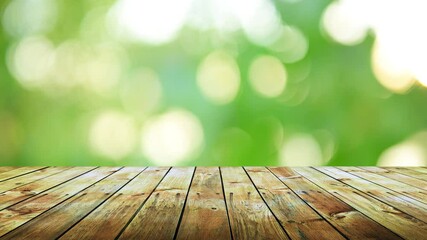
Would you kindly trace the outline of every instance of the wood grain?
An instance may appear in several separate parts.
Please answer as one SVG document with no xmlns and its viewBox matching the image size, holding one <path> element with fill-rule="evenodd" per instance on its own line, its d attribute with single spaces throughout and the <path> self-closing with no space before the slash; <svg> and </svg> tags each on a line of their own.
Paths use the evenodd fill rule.
<svg viewBox="0 0 427 240">
<path fill-rule="evenodd" d="M 353 188 L 345 184 L 339 182 L 335 179 L 316 170 L 311 168 L 302 168 L 295 170 L 299 173 L 311 181 L 356 209 L 404 238 L 413 239 L 423 239 L 427 232 L 427 225 L 423 222 L 389 205 L 369 196 L 364 193 Z M 417 231 L 413 231 L 413 229 L 417 229 Z"/>
<path fill-rule="evenodd" d="M 381 168 L 387 170 L 394 172 L 400 173 L 405 175 L 408 176 L 419 179 L 425 181 L 427 181 L 427 174 L 422 173 L 417 171 L 413 169 L 415 168 L 394 167 L 384 167 L 386 168 Z"/>
<path fill-rule="evenodd" d="M 64 184 L 50 190 L 42 194 L 26 200 L 0 211 L 0 218 L 3 222 L 0 226 L 0 236 L 1 236 L 34 218 L 77 193 L 93 184 L 117 171 L 119 168 L 103 167 L 87 173 Z"/>
<path fill-rule="evenodd" d="M 150 167 L 145 170 L 99 207 L 63 235 L 60 239 L 115 239 L 126 225 L 130 221 L 134 214 L 150 195 L 155 188 L 168 171 L 170 167 Z"/>
<path fill-rule="evenodd" d="M 45 168 L 47 167 L 20 167 L 11 170 L 0 173 L 0 182 L 5 181 L 9 179 L 30 173 L 41 169 Z"/>
<path fill-rule="evenodd" d="M 427 174 L 427 168 L 425 167 L 413 167 L 412 169 L 418 172 L 425 174 Z"/>
<path fill-rule="evenodd" d="M 219 169 L 218 167 L 198 167 L 195 172 L 194 178 L 190 190 L 180 226 L 178 232 L 177 239 L 230 239 L 231 237 L 230 229 L 224 198 Z"/>
<path fill-rule="evenodd" d="M 288 239 L 287 235 L 259 194 L 244 170 L 240 167 L 222 167 L 221 172 L 224 186 L 225 196 L 229 214 L 232 233 L 234 239 Z"/>
<path fill-rule="evenodd" d="M 352 174 L 367 180 L 373 183 L 384 187 L 390 190 L 412 198 L 419 201 L 423 203 L 427 203 L 427 192 L 419 188 L 411 186 L 407 184 L 394 180 L 373 172 L 363 171 L 358 170 L 360 169 L 348 167 L 347 168 L 341 168 L 348 171 L 351 171 L 351 175 Z"/>
<path fill-rule="evenodd" d="M 279 220 L 281 224 L 287 231 L 291 239 L 345 239 L 340 233 L 306 203 L 300 198 L 289 188 L 285 185 L 268 170 L 264 167 L 245 167 L 254 184 L 267 204 Z"/>
<path fill-rule="evenodd" d="M 0 210 L 22 201 L 29 198 L 37 195 L 53 187 L 59 186 L 59 185 L 94 169 L 94 167 L 77 167 L 79 168 L 74 168 L 65 171 L 60 174 L 52 175 L 48 177 L 42 179 L 7 191 L 0 194 Z"/>
<path fill-rule="evenodd" d="M 374 239 L 381 235 L 381 239 L 401 239 L 397 235 L 361 213 L 341 199 L 331 194 L 328 191 L 321 188 L 304 176 L 299 173 L 307 168 L 294 168 L 274 167 L 269 169 L 299 196 L 344 235 L 348 238 L 361 239 Z M 340 183 L 335 181 L 333 184 L 340 185 Z"/>
<path fill-rule="evenodd" d="M 4 236 L 3 239 L 14 239 L 18 238 L 29 239 L 54 239 L 58 237 L 73 225 L 85 216 L 91 211 L 106 200 L 119 189 L 137 175 L 137 174 L 144 169 L 126 167 L 112 174 L 61 203 L 45 212 L 40 216 L 34 219 Z"/>
<path fill-rule="evenodd" d="M 364 179 L 358 177 L 340 169 L 331 167 L 324 167 L 320 168 L 316 168 L 320 171 L 336 179 L 377 199 L 397 209 L 421 220 L 427 223 L 427 211 L 419 211 L 423 209 L 427 209 L 427 205 L 419 202 L 413 199 L 401 194 L 393 192 L 388 189 L 378 185 L 374 184 Z M 358 169 L 355 170 L 362 171 L 364 170 Z M 343 169 L 351 169 L 347 167 Z"/>
<path fill-rule="evenodd" d="M 174 167 L 169 172 L 130 223 L 118 239 L 153 239 L 153 237 L 160 239 L 173 239 L 184 205 L 186 197 L 194 171 L 193 167 L 182 168 L 178 167 Z"/>
<path fill-rule="evenodd" d="M 4 167 L 0 167 L 0 173 L 6 172 L 17 168 L 19 167 L 5 166 Z"/>
<path fill-rule="evenodd" d="M 427 168 L 381 167 L 303 167 L 297 168 L 279 167 L 86 167 L 0 167 L 0 239 L 185 239 L 324 239 L 424 239 L 427 234 L 427 207 L 426 198 Z"/>
<path fill-rule="evenodd" d="M 20 186 L 33 182 L 58 173 L 66 170 L 70 168 L 68 167 L 48 167 L 50 168 L 45 168 L 29 173 L 28 174 L 13 178 L 2 182 L 0 186 L 0 193 Z"/>
<path fill-rule="evenodd" d="M 360 167 L 360 169 L 362 169 L 366 171 L 375 173 L 381 175 L 385 177 L 390 178 L 403 183 L 407 184 L 425 191 L 427 191 L 427 182 L 419 179 L 402 174 L 385 169 L 384 169 L 377 167 Z"/>
</svg>

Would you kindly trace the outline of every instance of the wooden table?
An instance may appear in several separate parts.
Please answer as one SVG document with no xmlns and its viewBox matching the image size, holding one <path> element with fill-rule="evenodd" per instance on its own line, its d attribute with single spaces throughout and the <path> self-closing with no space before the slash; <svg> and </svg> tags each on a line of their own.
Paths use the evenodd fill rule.
<svg viewBox="0 0 427 240">
<path fill-rule="evenodd" d="M 205 239 L 366 239 L 370 238 L 385 239 L 427 239 L 427 168 L 329 167 L 308 167 L 296 168 L 274 167 L 67 167 L 0 167 L 0 239 Z"/>
</svg>

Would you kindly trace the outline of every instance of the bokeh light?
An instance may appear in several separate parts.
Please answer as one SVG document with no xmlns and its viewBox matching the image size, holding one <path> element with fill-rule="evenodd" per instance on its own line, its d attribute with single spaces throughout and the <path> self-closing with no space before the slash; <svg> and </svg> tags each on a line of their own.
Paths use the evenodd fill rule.
<svg viewBox="0 0 427 240">
<path fill-rule="evenodd" d="M 308 51 L 308 41 L 302 32 L 297 27 L 291 26 L 284 26 L 281 30 L 280 35 L 277 40 L 272 43 L 268 48 L 275 51 L 281 60 L 286 63 L 293 63 L 302 60 L 306 55 Z"/>
<path fill-rule="evenodd" d="M 131 39 L 129 40 L 141 40 L 141 41 L 153 44 L 161 44 L 172 40 L 183 25 L 190 7 L 192 0 L 160 0 L 156 1 L 144 0 L 119 0 L 113 7 L 111 11 L 111 17 L 110 21 L 113 25 L 114 29 L 112 30 L 120 37 L 126 37 Z"/>
<path fill-rule="evenodd" d="M 0 4 L 0 56 L 5 64 L 0 64 L 0 165 L 262 165 L 427 165 L 426 115 L 425 104 L 427 97 L 427 33 L 424 29 L 427 18 L 425 0 L 320 0 L 316 1 L 292 0 L 161 0 L 65 1 L 43 0 L 2 0 Z"/>
<path fill-rule="evenodd" d="M 188 21 L 193 27 L 200 29 L 214 29 L 223 33 L 231 33 L 240 29 L 244 32 L 247 38 L 253 43 L 262 46 L 268 46 L 280 36 L 282 25 L 282 21 L 278 12 L 275 7 L 273 2 L 269 0 L 241 0 L 231 1 L 221 0 L 217 1 L 209 0 L 203 1 L 194 1 L 194 6 L 190 12 Z"/>
<path fill-rule="evenodd" d="M 97 154 L 115 160 L 120 160 L 122 159 L 132 152 L 135 146 L 137 137 L 135 124 L 132 118 L 124 114 L 116 111 L 110 110 L 101 113 L 94 120 L 91 126 L 89 134 L 89 141 L 91 149 Z"/>
<path fill-rule="evenodd" d="M 239 1 L 235 1 L 234 6 L 235 13 L 244 31 L 247 36 L 253 43 L 264 46 L 268 46 L 273 41 L 279 37 L 280 30 L 282 26 L 281 20 L 279 15 L 272 2 L 268 0 L 241 0 Z"/>
<path fill-rule="evenodd" d="M 117 83 L 121 75 L 122 65 L 126 62 L 120 48 L 116 46 L 107 44 L 96 46 L 92 46 L 83 42 L 75 40 L 69 40 L 59 45 L 56 51 L 54 70 L 51 79 L 50 86 L 60 89 L 71 89 L 79 87 L 97 93 L 101 94 L 109 92 Z"/>
<path fill-rule="evenodd" d="M 413 166 L 411 167 L 419 166 L 423 166 L 427 165 L 427 131 L 423 131 L 413 135 L 409 138 L 385 150 L 381 155 L 378 162 L 378 166 Z"/>
<path fill-rule="evenodd" d="M 380 157 L 378 164 L 380 166 L 422 166 L 426 165 L 425 156 L 423 150 L 419 145 L 412 143 L 406 143 L 397 145 L 385 151 Z"/>
<path fill-rule="evenodd" d="M 391 52 L 384 51 L 378 44 L 375 44 L 372 53 L 372 65 L 373 71 L 378 80 L 383 86 L 392 91 L 399 93 L 403 93 L 409 90 L 415 82 L 413 76 L 409 70 L 397 62 L 393 62 L 393 57 L 386 55 Z"/>
<path fill-rule="evenodd" d="M 202 126 L 198 118 L 191 113 L 182 109 L 172 109 L 158 116 L 155 116 L 147 120 L 142 129 L 141 144 L 143 154 L 155 164 L 158 165 L 176 165 L 192 159 L 198 156 L 203 146 L 204 138 L 204 134 Z"/>
<path fill-rule="evenodd" d="M 324 164 L 322 153 L 320 146 L 314 137 L 308 134 L 299 133 L 289 137 L 282 146 L 280 150 L 280 159 L 282 165 L 289 166 L 320 166 Z"/>
<path fill-rule="evenodd" d="M 249 77 L 250 83 L 252 87 L 256 92 L 265 97 L 277 97 L 282 93 L 285 88 L 287 80 L 287 73 L 285 68 L 282 62 L 278 59 L 272 56 L 260 56 L 252 61 L 249 71 Z"/>
<path fill-rule="evenodd" d="M 416 79 L 421 84 L 426 86 L 426 72 L 425 64 L 427 56 L 427 32 L 422 30 L 427 19 L 427 17 L 424 13 L 427 5 L 423 0 L 412 0 L 408 1 L 398 0 L 394 1 L 376 0 L 372 1 L 344 0 L 339 0 L 330 4 L 323 15 L 323 26 L 327 33 L 336 41 L 342 44 L 349 45 L 354 45 L 363 41 L 367 35 L 368 29 L 374 32 L 376 38 L 372 56 L 373 67 L 376 76 L 381 84 L 388 89 L 397 93 L 405 93 Z"/>
<path fill-rule="evenodd" d="M 9 3 L 3 13 L 3 17 L 2 21 L 4 29 L 8 34 L 14 37 L 22 37 L 35 34 L 41 34 L 50 30 L 55 26 L 57 15 L 57 2 L 53 0 L 14 0 Z"/>
<path fill-rule="evenodd" d="M 55 53 L 53 45 L 49 40 L 44 37 L 38 37 L 34 36 L 32 37 L 24 38 L 14 48 L 9 50 L 8 63 L 10 71 L 23 87 L 28 88 L 33 88 L 42 87 L 48 80 L 53 69 Z"/>
<path fill-rule="evenodd" d="M 363 4 L 366 4 L 364 0 L 360 1 L 344 0 L 335 1 L 328 6 L 323 15 L 322 19 L 322 23 L 324 28 L 329 35 L 336 41 L 342 44 L 349 45 L 354 45 L 359 43 L 364 40 L 367 34 L 368 28 L 369 27 L 367 22 L 365 22 L 361 15 L 364 8 Z"/>
<path fill-rule="evenodd" d="M 233 57 L 228 53 L 221 51 L 217 51 L 209 54 L 199 66 L 197 74 L 197 83 L 204 96 L 213 103 L 220 104 L 226 104 L 234 100 L 239 90 L 240 84 L 240 73 L 239 68 Z"/>
</svg>

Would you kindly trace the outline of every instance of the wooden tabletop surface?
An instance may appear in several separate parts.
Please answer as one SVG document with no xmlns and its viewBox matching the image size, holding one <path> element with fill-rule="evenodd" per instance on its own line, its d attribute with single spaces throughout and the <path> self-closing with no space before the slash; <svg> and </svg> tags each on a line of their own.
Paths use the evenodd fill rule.
<svg viewBox="0 0 427 240">
<path fill-rule="evenodd" d="M 331 167 L 302 167 L 298 168 L 278 167 L 90 167 L 0 167 L 0 239 L 289 239 L 427 239 L 427 168 Z"/>
</svg>

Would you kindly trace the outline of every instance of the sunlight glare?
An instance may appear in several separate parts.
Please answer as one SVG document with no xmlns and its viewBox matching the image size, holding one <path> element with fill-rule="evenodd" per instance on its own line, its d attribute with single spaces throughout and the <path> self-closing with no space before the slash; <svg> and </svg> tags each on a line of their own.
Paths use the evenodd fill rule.
<svg viewBox="0 0 427 240">
<path fill-rule="evenodd" d="M 132 40 L 139 40 L 148 44 L 159 45 L 172 41 L 176 36 L 185 22 L 188 13 L 191 6 L 192 0 L 158 0 L 154 1 L 146 0 L 120 0 L 112 7 L 111 14 L 112 19 L 110 19 L 111 23 L 115 26 L 114 32 L 120 37 L 126 37 Z"/>
<path fill-rule="evenodd" d="M 373 70 L 378 80 L 384 87 L 393 92 L 399 93 L 403 93 L 407 92 L 416 80 L 422 85 L 427 87 L 427 71 L 425 65 L 427 58 L 427 31 L 424 30 L 427 19 L 427 14 L 425 14 L 426 4 L 425 0 L 396 0 L 392 1 L 382 0 L 339 0 L 332 3 L 328 6 L 323 15 L 323 26 L 328 34 L 336 41 L 345 45 L 353 45 L 359 43 L 365 38 L 367 30 L 371 30 L 375 36 L 375 44 L 372 51 Z"/>
<path fill-rule="evenodd" d="M 253 43 L 262 46 L 268 46 L 280 37 L 282 25 L 281 17 L 272 0 L 236 0 L 232 1 L 222 0 L 206 0 L 204 1 L 194 1 L 193 7 L 190 12 L 188 20 L 188 25 L 203 30 L 214 29 L 221 33 L 230 33 L 241 29 L 249 40 Z"/>
</svg>

